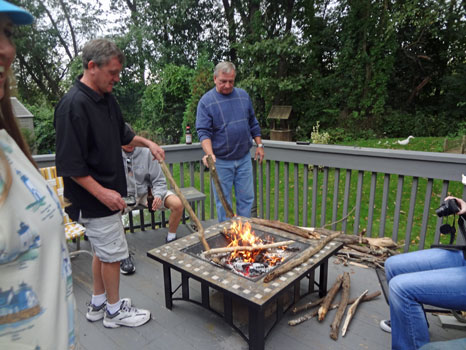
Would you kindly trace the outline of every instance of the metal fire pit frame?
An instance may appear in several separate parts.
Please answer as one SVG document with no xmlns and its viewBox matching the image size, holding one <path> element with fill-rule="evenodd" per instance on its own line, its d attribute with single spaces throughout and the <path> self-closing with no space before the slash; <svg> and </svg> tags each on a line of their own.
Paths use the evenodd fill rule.
<svg viewBox="0 0 466 350">
<path fill-rule="evenodd" d="M 335 255 L 344 243 L 331 241 L 317 254 L 310 259 L 269 283 L 262 282 L 265 275 L 257 281 L 249 280 L 182 251 L 184 249 L 198 243 L 198 237 L 195 233 L 146 252 L 147 256 L 163 264 L 165 304 L 167 309 L 172 309 L 174 300 L 189 301 L 202 306 L 220 316 L 244 338 L 251 350 L 263 350 L 266 337 L 283 316 L 285 311 L 282 295 L 293 289 L 293 298 L 291 306 L 301 298 L 301 280 L 306 277 L 310 280 L 306 294 L 314 292 L 317 285 L 320 298 L 327 293 L 328 260 L 331 256 Z M 248 310 L 248 336 L 233 323 L 233 300 L 238 301 L 246 306 Z M 310 244 L 310 248 L 318 244 L 319 240 L 308 240 L 298 236 L 271 228 L 251 223 L 252 228 L 297 241 Z M 223 294 L 223 314 L 213 309 L 210 305 L 210 298 L 209 287 Z M 276 319 L 266 333 L 265 326 L 265 310 L 271 303 L 276 303 Z M 201 283 L 201 302 L 190 298 L 189 283 L 190 278 Z M 231 226 L 231 220 L 223 223 L 212 226 L 205 231 L 206 238 L 217 235 L 223 228 Z M 181 283 L 176 288 L 172 289 L 171 270 L 178 271 L 181 275 Z M 315 282 L 315 270 L 319 267 L 319 282 Z M 173 296 L 181 286 L 181 298 Z M 292 259 L 299 258 L 303 251 L 297 253 Z M 239 217 L 243 222 L 248 220 L 247 218 Z"/>
</svg>

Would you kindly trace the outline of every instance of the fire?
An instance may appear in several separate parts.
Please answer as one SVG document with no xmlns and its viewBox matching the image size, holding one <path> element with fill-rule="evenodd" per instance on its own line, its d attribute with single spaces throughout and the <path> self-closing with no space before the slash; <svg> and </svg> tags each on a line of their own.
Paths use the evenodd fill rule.
<svg viewBox="0 0 466 350">
<path fill-rule="evenodd" d="M 227 247 L 246 246 L 253 246 L 262 245 L 270 243 L 273 243 L 273 239 L 266 241 L 255 235 L 255 232 L 253 231 L 249 222 L 243 224 L 241 220 L 234 220 L 229 229 L 224 228 L 224 234 L 230 242 Z M 231 253 L 228 262 L 240 261 L 244 263 L 253 263 L 258 262 L 265 263 L 270 266 L 273 266 L 283 261 L 284 257 L 278 254 L 273 254 L 264 250 L 256 250 L 252 251 L 235 251 Z"/>
</svg>

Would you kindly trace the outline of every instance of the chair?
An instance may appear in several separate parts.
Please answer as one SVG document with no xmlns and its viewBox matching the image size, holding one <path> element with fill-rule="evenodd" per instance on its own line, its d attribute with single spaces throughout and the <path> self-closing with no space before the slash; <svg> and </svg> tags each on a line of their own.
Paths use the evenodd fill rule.
<svg viewBox="0 0 466 350">
<path fill-rule="evenodd" d="M 74 257 L 82 253 L 88 254 L 93 256 L 93 253 L 87 250 L 81 250 L 80 245 L 81 237 L 83 237 L 86 231 L 85 227 L 75 221 L 71 220 L 67 213 L 66 213 L 64 209 L 65 205 L 65 199 L 63 193 L 64 189 L 63 178 L 57 176 L 56 168 L 57 167 L 54 166 L 50 167 L 40 168 L 40 172 L 47 182 L 50 187 L 54 190 L 58 197 L 60 201 L 62 209 L 64 219 L 65 233 L 66 240 L 69 241 L 69 240 L 76 241 L 76 250 L 70 253 L 70 257 Z"/>
</svg>

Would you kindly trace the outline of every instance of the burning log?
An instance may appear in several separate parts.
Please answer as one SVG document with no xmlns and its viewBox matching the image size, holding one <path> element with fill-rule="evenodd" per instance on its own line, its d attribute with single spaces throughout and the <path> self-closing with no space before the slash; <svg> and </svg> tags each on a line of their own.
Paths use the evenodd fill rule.
<svg viewBox="0 0 466 350">
<path fill-rule="evenodd" d="M 292 269 L 297 266 L 310 259 L 314 255 L 320 251 L 324 246 L 337 237 L 340 236 L 340 232 L 336 232 L 328 236 L 321 241 L 318 245 L 314 247 L 310 247 L 309 249 L 305 250 L 301 256 L 293 260 L 288 261 L 271 272 L 264 278 L 264 282 L 267 283 L 271 281 Z"/>
<path fill-rule="evenodd" d="M 292 320 L 291 320 L 287 323 L 291 326 L 295 326 L 315 317 L 318 315 L 318 310 L 317 310 L 310 312 L 296 319 Z M 369 295 L 365 295 L 361 300 L 361 302 L 364 302 L 372 300 L 379 296 L 381 294 L 380 290 Z M 340 303 L 336 304 L 332 304 L 329 308 L 331 310 L 338 308 L 339 304 Z M 357 299 L 355 298 L 348 301 L 348 305 L 353 304 Z M 322 300 L 324 299 L 319 299 Z"/>
<path fill-rule="evenodd" d="M 286 223 L 274 220 L 269 220 L 258 218 L 250 218 L 250 221 L 257 224 L 278 229 L 298 235 L 304 238 L 309 238 L 320 239 L 320 234 L 319 234 L 313 230 L 308 230 Z"/>
<path fill-rule="evenodd" d="M 288 241 L 284 241 L 267 244 L 252 246 L 236 246 L 220 248 L 216 248 L 203 252 L 203 255 L 210 255 L 228 252 L 245 251 L 250 251 L 265 250 L 271 248 L 275 248 L 290 245 L 296 242 L 290 240 Z"/>
<path fill-rule="evenodd" d="M 330 336 L 333 340 L 338 340 L 338 333 L 339 327 L 348 303 L 350 290 L 350 277 L 348 272 L 344 272 L 342 286 L 343 290 L 341 300 L 339 304 L 337 312 L 333 321 L 331 325 L 331 329 Z"/>
<path fill-rule="evenodd" d="M 324 299 L 318 311 L 318 319 L 319 321 L 323 321 L 335 296 L 338 292 L 340 288 L 343 281 L 343 275 L 339 275 L 336 280 L 334 284 Z"/>
<path fill-rule="evenodd" d="M 348 310 L 346 318 L 343 325 L 342 332 L 342 336 L 344 337 L 345 335 L 350 322 L 354 315 L 358 306 L 363 298 L 365 297 L 368 292 L 368 290 L 365 290 L 355 301 Z"/>
<path fill-rule="evenodd" d="M 159 162 L 164 173 L 166 178 L 168 179 L 175 192 L 182 202 L 185 208 L 196 225 L 198 229 L 198 233 L 199 239 L 203 246 L 205 250 L 209 250 L 210 248 L 205 238 L 204 233 L 204 228 L 191 207 L 177 185 L 175 181 L 168 168 L 163 160 L 159 161 Z"/>
</svg>

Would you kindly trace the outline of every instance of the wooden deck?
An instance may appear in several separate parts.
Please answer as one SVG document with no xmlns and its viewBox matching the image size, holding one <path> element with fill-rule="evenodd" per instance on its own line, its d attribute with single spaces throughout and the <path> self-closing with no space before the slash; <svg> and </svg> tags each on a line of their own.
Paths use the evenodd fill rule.
<svg viewBox="0 0 466 350">
<path fill-rule="evenodd" d="M 127 234 L 128 243 L 135 260 L 136 273 L 129 276 L 121 276 L 120 292 L 122 297 L 131 297 L 134 306 L 149 309 L 152 313 L 152 320 L 144 326 L 133 328 L 106 329 L 101 322 L 90 323 L 84 318 L 92 290 L 91 259 L 87 254 L 82 254 L 72 259 L 74 289 L 78 312 L 77 318 L 78 348 L 83 350 L 156 349 L 176 350 L 181 349 L 204 350 L 225 350 L 248 349 L 247 343 L 229 326 L 218 316 L 193 303 L 175 300 L 173 310 L 165 309 L 162 269 L 162 265 L 145 256 L 148 250 L 164 244 L 167 228 Z M 377 300 L 361 304 L 345 336 L 333 341 L 329 336 L 330 327 L 335 311 L 330 311 L 323 324 L 314 319 L 294 327 L 287 325 L 288 320 L 296 318 L 289 310 L 266 339 L 265 348 L 272 350 L 327 350 L 353 350 L 357 349 L 372 350 L 391 350 L 391 336 L 379 329 L 379 321 L 389 317 L 389 309 L 382 295 Z M 336 277 L 345 271 L 349 271 L 351 278 L 351 297 L 356 297 L 367 288 L 370 293 L 381 289 L 374 271 L 353 266 L 345 267 L 331 262 L 329 268 L 329 288 L 333 283 Z M 445 340 L 466 337 L 466 332 L 454 329 L 442 329 L 437 315 L 428 314 L 432 340 Z M 235 311 L 239 324 L 248 321 L 243 319 L 243 313 L 239 305 Z M 180 225 L 179 236 L 191 234 L 186 227 Z M 303 298 L 299 304 L 310 301 L 318 297 L 314 294 Z M 195 282 L 192 295 L 200 294 Z M 217 293 L 212 292 L 211 300 L 215 303 Z M 179 281 L 180 277 L 174 274 L 173 283 Z M 82 242 L 82 248 L 88 248 L 88 242 Z M 70 252 L 76 247 L 70 242 Z M 205 227 L 216 222 L 205 222 Z"/>
</svg>

